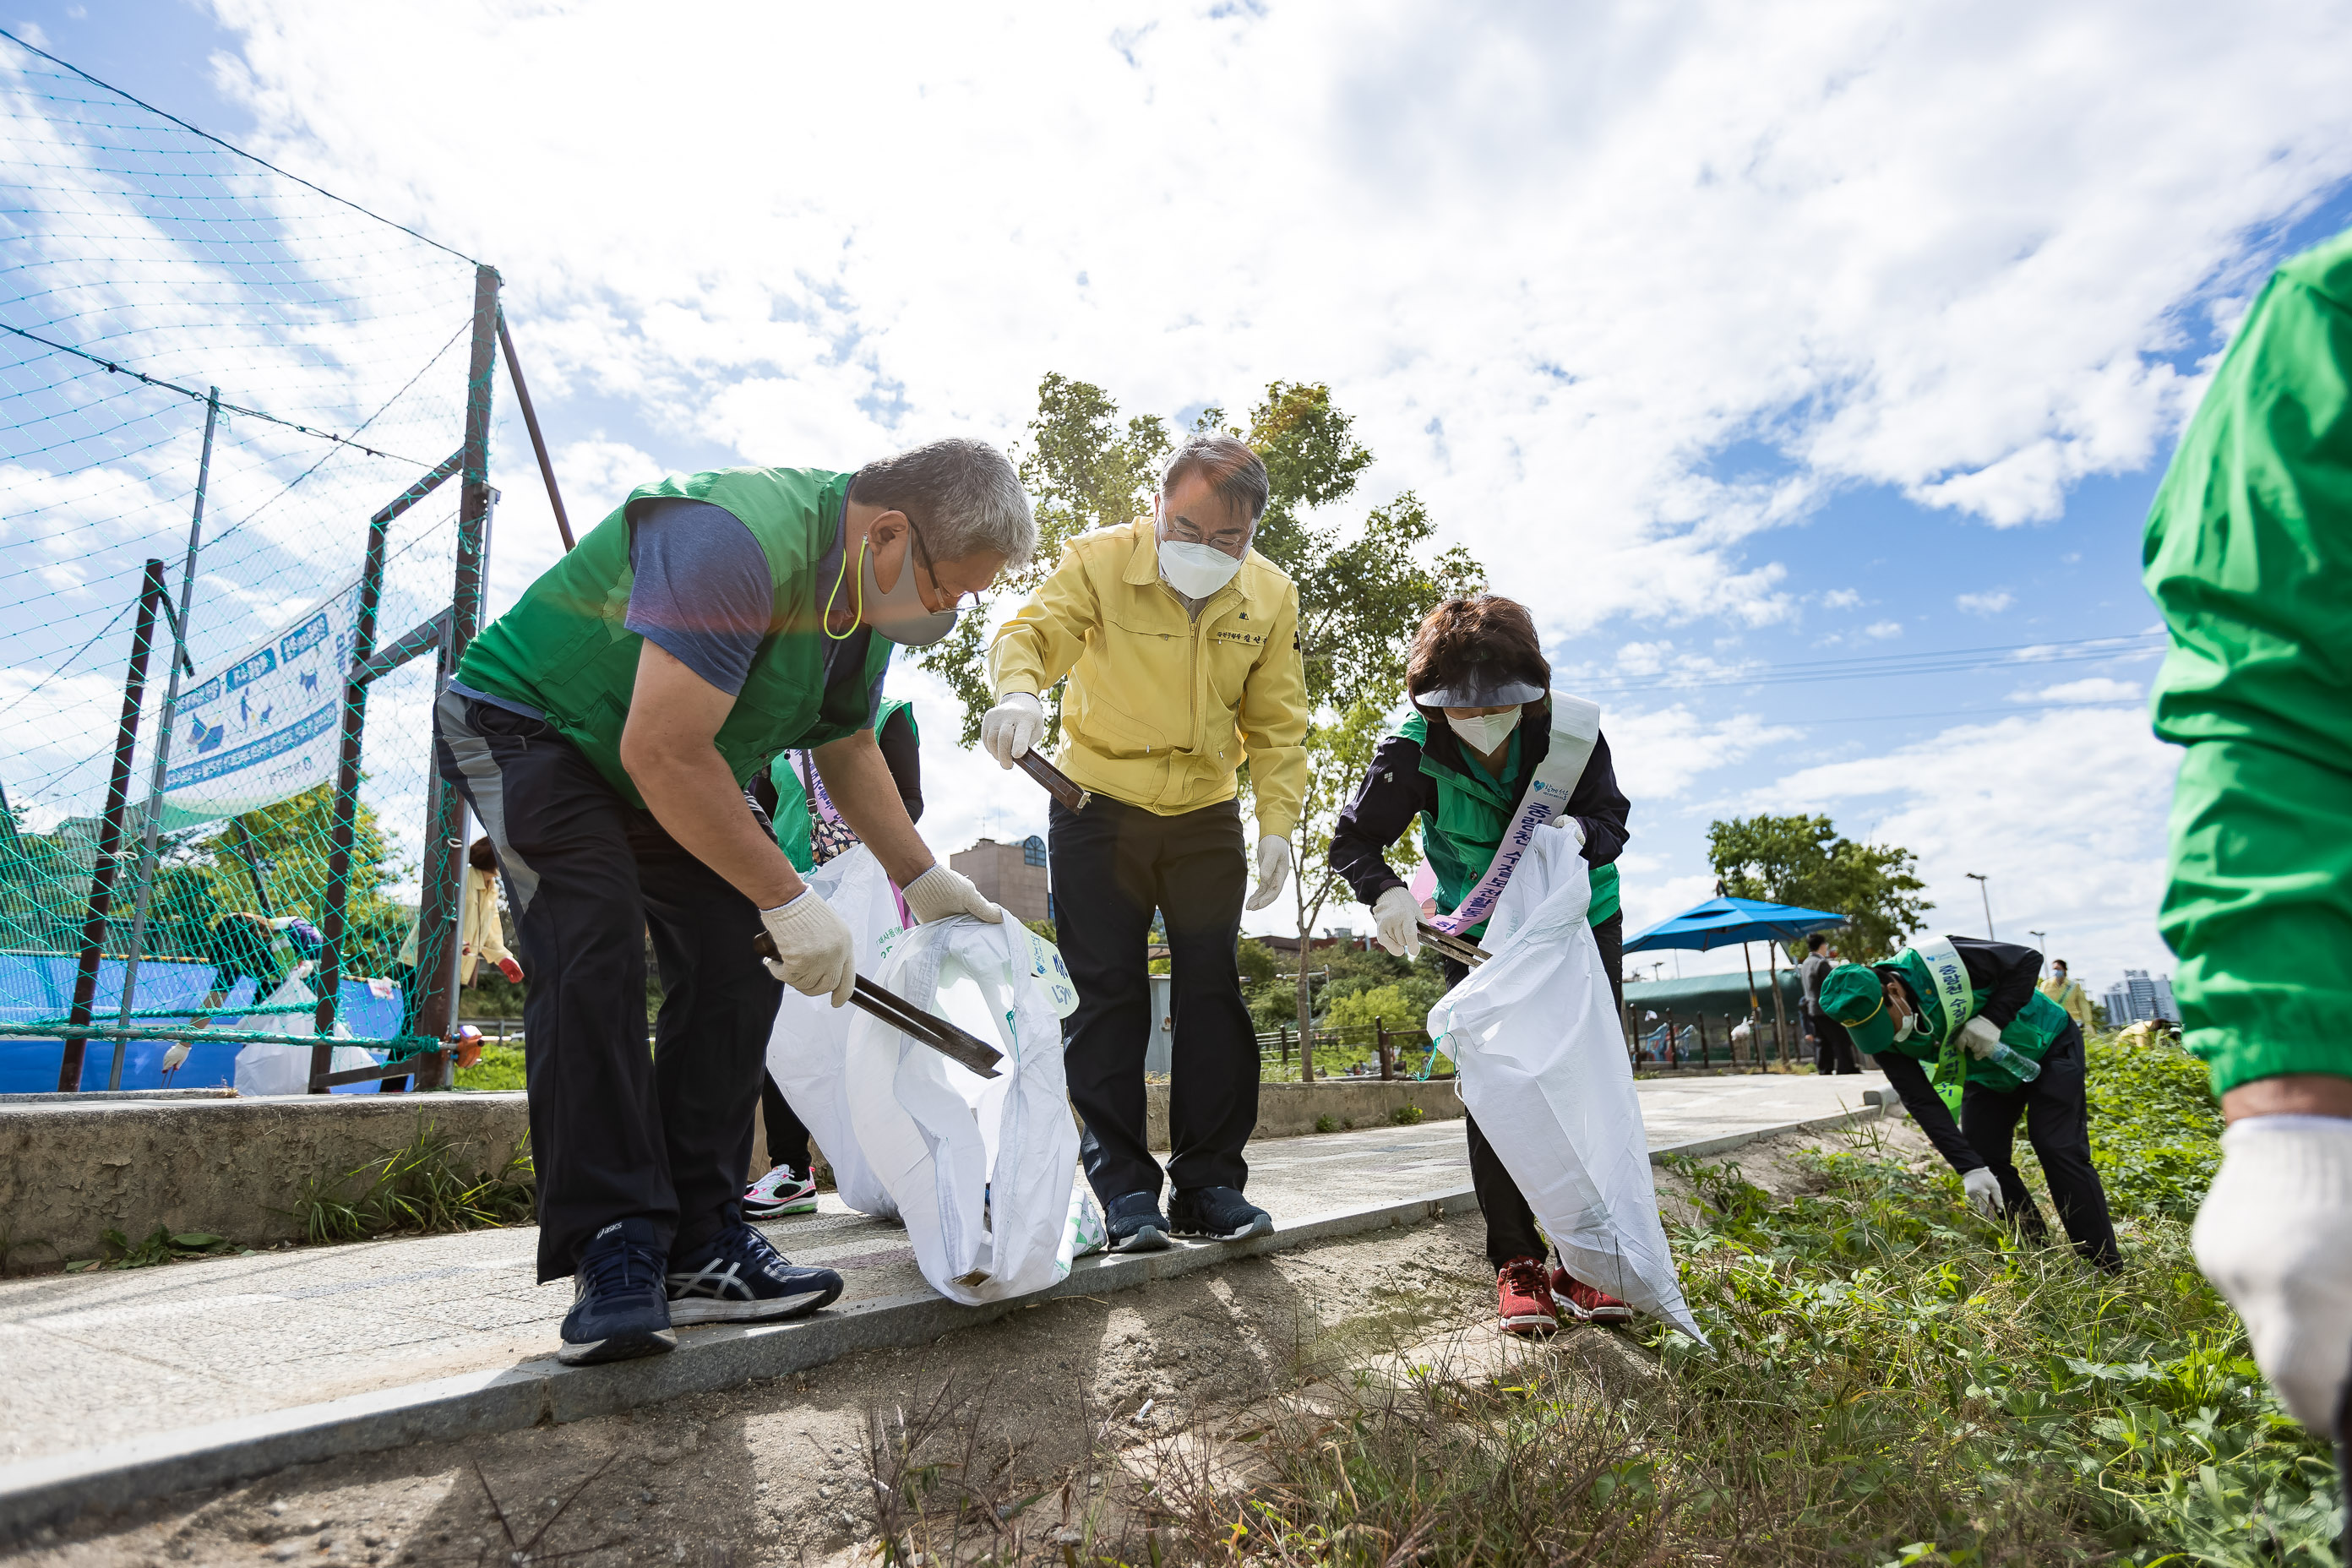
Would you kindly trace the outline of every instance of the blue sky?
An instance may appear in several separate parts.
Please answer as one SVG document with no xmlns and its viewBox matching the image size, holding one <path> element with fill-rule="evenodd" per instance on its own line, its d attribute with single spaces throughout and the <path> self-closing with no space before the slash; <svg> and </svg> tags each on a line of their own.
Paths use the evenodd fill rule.
<svg viewBox="0 0 2352 1568">
<path fill-rule="evenodd" d="M 1839 5 L 1761 16 L 1734 5 L 1559 8 L 1022 6 L 822 17 L 720 5 L 661 16 L 619 4 L 385 8 L 84 0 L 8 11 L 10 27 L 125 89 L 499 268 L 576 523 L 660 471 L 747 460 L 839 465 L 940 433 L 1015 440 L 1045 371 L 1097 381 L 1133 412 L 1245 406 L 1269 379 L 1326 380 L 1381 459 L 1347 515 L 1409 488 L 1541 618 L 1564 686 L 1597 696 L 1635 808 L 1625 897 L 1635 927 L 1706 895 L 1705 826 L 1729 812 L 1827 810 L 1844 831 L 1917 849 L 1944 929 L 1982 929 L 1973 871 L 1987 873 L 2000 935 L 2042 929 L 2092 982 L 2168 964 L 2153 926 L 2171 758 L 2147 737 L 2142 704 L 2157 618 L 2137 582 L 2140 521 L 2203 374 L 2271 264 L 2352 220 L 2352 35 L 2329 5 Z M 1035 792 L 958 752 L 937 692 L 908 678 L 925 721 L 935 845 L 1043 828 Z M 555 551 L 520 426 L 502 419 L 494 604 L 507 603 Z"/>
</svg>

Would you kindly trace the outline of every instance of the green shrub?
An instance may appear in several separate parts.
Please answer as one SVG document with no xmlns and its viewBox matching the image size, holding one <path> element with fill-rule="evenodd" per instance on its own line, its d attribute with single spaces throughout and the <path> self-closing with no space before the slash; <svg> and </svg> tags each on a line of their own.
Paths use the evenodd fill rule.
<svg viewBox="0 0 2352 1568">
<path fill-rule="evenodd" d="M 1395 1125 L 1405 1126 L 1416 1124 L 1424 1120 L 1424 1112 L 1421 1107 L 1411 1105 L 1396 1107 L 1391 1113 L 1391 1120 Z"/>
<path fill-rule="evenodd" d="M 479 1060 L 472 1067 L 458 1068 L 455 1075 L 455 1085 L 458 1089 L 485 1091 L 499 1090 L 520 1090 L 526 1088 L 524 1052 L 520 1047 L 497 1045 L 485 1043 Z"/>
<path fill-rule="evenodd" d="M 1391 1032 L 1418 1035 L 1428 1013 L 1443 993 L 1428 993 L 1427 984 L 1415 977 L 1341 994 L 1325 1010 L 1320 1027 L 1337 1030 L 1369 1029 L 1380 1019 Z"/>
<path fill-rule="evenodd" d="M 1314 1125 L 1315 1131 L 1318 1133 L 1330 1133 L 1339 1131 L 1339 1120 L 1328 1113 L 1318 1115 Z"/>
</svg>

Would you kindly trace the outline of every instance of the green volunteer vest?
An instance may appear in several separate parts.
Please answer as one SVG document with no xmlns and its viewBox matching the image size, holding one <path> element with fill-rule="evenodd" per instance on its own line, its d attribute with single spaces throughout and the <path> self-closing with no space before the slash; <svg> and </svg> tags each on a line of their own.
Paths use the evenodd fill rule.
<svg viewBox="0 0 2352 1568">
<path fill-rule="evenodd" d="M 807 790 L 788 754 L 781 753 L 771 762 L 767 773 L 777 793 L 777 805 L 772 822 L 778 844 L 796 871 L 804 875 L 814 869 L 814 847 Z M 911 731 L 919 742 L 919 732 L 908 700 L 886 699 L 876 710 L 871 727 L 877 735 L 896 712 L 907 710 Z"/>
<path fill-rule="evenodd" d="M 1506 781 L 1517 778 L 1520 767 L 1522 727 L 1512 733 L 1500 781 L 1475 765 L 1463 771 L 1432 759 L 1425 746 L 1428 725 L 1426 716 L 1415 710 L 1394 732 L 1422 747 L 1420 771 L 1435 781 L 1439 796 L 1436 813 L 1423 812 L 1423 847 L 1437 880 L 1441 911 L 1453 910 L 1486 874 L 1518 805 Z M 1591 903 L 1587 920 L 1596 926 L 1620 911 L 1619 869 L 1613 863 L 1591 868 Z M 1486 930 L 1484 922 L 1465 933 L 1475 938 Z"/>
<path fill-rule="evenodd" d="M 835 584 L 815 582 L 817 564 L 836 538 L 851 475 L 825 470 L 740 468 L 662 479 L 638 489 L 525 592 L 520 601 L 469 644 L 457 677 L 470 687 L 536 707 L 634 806 L 645 804 L 620 762 L 618 750 L 644 640 L 624 626 L 633 579 L 628 555 L 631 508 L 656 498 L 690 499 L 719 506 L 749 527 L 767 559 L 774 594 L 771 628 L 714 742 L 739 784 L 748 782 L 782 749 L 824 745 L 870 722 L 866 700 L 895 645 L 873 636 L 864 670 L 822 685 L 828 642 L 823 628 L 824 601 Z"/>
<path fill-rule="evenodd" d="M 1906 947 L 1890 962 L 1900 969 L 1922 1008 L 1924 1029 L 1916 1029 L 1908 1039 L 1892 1044 L 1889 1048 L 1925 1063 L 1935 1064 L 1949 1030 L 1939 992 L 1927 963 L 1915 949 Z M 2031 1060 L 2040 1061 L 2071 1021 L 2062 1007 L 2038 989 L 2000 1037 L 2002 1042 Z M 2013 1074 L 1993 1063 L 1967 1057 L 1965 1080 L 2006 1092 L 2022 1087 Z M 1971 989 L 1969 1017 L 1980 1012 L 1990 993 Z"/>
</svg>

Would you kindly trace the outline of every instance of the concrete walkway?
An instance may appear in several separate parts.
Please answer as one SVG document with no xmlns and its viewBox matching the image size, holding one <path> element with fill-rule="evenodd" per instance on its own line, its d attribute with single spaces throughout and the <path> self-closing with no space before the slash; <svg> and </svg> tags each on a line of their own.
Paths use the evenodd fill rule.
<svg viewBox="0 0 2352 1568">
<path fill-rule="evenodd" d="M 900 1227 L 846 1211 L 828 1194 L 817 1214 L 763 1227 L 791 1258 L 839 1269 L 847 1288 L 836 1307 L 802 1324 L 684 1330 L 678 1353 L 626 1367 L 559 1372 L 551 1359 L 571 1283 L 534 1283 L 532 1227 L 389 1240 L 200 1261 L 144 1269 L 0 1281 L 0 1350 L 9 1378 L 0 1436 L 0 1540 L 65 1503 L 84 1506 L 446 1431 L 505 1427 L 798 1370 L 870 1345 L 915 1342 L 1006 1310 L 955 1308 L 927 1289 Z M 1213 1264 L 1222 1258 L 1421 1218 L 1468 1205 L 1463 1131 L 1444 1121 L 1254 1143 L 1249 1194 L 1277 1217 L 1277 1235 L 1244 1247 L 1187 1246 L 1150 1258 L 1087 1258 L 1064 1288 L 1096 1292 Z M 1640 1086 L 1653 1157 L 1679 1149 L 1699 1153 L 1861 1110 L 1882 1078 L 1750 1077 L 1649 1080 Z"/>
</svg>

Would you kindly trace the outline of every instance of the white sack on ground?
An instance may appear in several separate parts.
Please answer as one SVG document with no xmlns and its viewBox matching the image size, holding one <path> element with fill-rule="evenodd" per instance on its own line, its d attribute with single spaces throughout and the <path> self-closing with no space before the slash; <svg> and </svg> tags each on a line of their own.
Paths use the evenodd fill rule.
<svg viewBox="0 0 2352 1568">
<path fill-rule="evenodd" d="M 1549 828 L 1538 832 L 1502 895 L 1483 942 L 1493 955 L 1431 1009 L 1426 1026 L 1457 1065 L 1461 1097 L 1572 1274 L 1705 1342 L 1683 1298 L 1658 1212 L 1640 1107 L 1607 974 L 1586 916 L 1590 900 L 1589 869 L 1571 835 Z"/>
<path fill-rule="evenodd" d="M 282 1046 L 263 1042 L 247 1043 L 235 1059 L 232 1084 L 239 1096 L 299 1095 L 308 1093 L 311 1051 L 316 1041 L 310 1015 L 278 1013 L 261 1015 L 245 1020 L 239 1027 L 257 1033 L 271 1033 L 297 1037 Z M 257 1002 L 257 1006 L 314 1006 L 316 994 L 303 981 L 311 966 L 305 963 L 275 991 Z M 354 1070 L 376 1065 L 377 1058 L 360 1047 L 336 1046 L 331 1057 L 330 1072 Z M 331 1037 L 347 1040 L 352 1037 L 348 1026 L 338 1020 Z M 365 1084 L 345 1088 L 373 1088 Z"/>
<path fill-rule="evenodd" d="M 893 934 L 873 979 L 915 1005 L 947 1017 L 1003 1050 L 999 1079 L 984 1079 L 861 1011 L 851 1026 L 845 1085 L 853 1129 L 865 1158 L 895 1202 L 924 1277 L 940 1294 L 967 1304 L 1010 1299 L 1049 1287 L 1067 1276 L 1080 1226 L 1072 1224 L 1078 1133 L 1067 1103 L 1058 1001 L 1075 1001 L 1056 952 L 1013 919 L 995 925 L 961 916 Z"/>
<path fill-rule="evenodd" d="M 767 1069 L 831 1168 L 837 1195 L 851 1209 L 882 1218 L 896 1218 L 898 1212 L 889 1192 L 861 1155 L 849 1114 L 845 1064 L 852 1021 L 862 1015 L 853 1006 L 833 1007 L 827 996 L 810 997 L 786 986 L 775 1017 L 767 1051 Z M 870 849 L 861 844 L 815 868 L 805 880 L 849 927 L 855 940 L 856 969 L 869 977 L 880 973 L 884 937 L 901 929 L 897 906 L 887 878 Z"/>
</svg>

